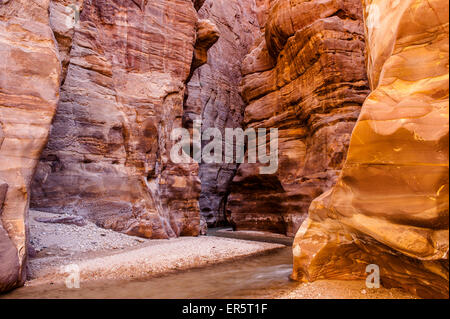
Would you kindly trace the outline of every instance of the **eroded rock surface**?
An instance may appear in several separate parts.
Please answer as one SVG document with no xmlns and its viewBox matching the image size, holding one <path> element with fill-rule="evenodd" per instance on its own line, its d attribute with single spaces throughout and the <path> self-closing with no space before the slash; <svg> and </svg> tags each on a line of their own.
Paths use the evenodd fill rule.
<svg viewBox="0 0 450 319">
<path fill-rule="evenodd" d="M 279 168 L 276 174 L 260 175 L 259 164 L 242 164 L 234 178 L 227 208 L 230 222 L 238 229 L 265 230 L 294 236 L 298 228 L 305 219 L 311 201 L 331 187 L 336 181 L 346 155 L 351 133 L 359 114 L 361 106 L 369 92 L 364 62 L 364 33 L 361 2 L 357 0 L 321 1 L 297 1 L 281 0 L 277 1 L 259 1 L 258 20 L 266 22 L 262 35 L 244 61 L 242 68 L 243 76 L 242 95 L 247 105 L 245 111 L 245 128 L 279 128 Z M 268 5 L 268 11 L 262 9 Z"/>
<path fill-rule="evenodd" d="M 449 103 L 448 78 L 449 74 L 448 43 L 449 21 L 447 0 L 405 0 L 399 1 L 365 0 L 365 15 L 368 50 L 368 72 L 373 92 L 363 106 L 362 113 L 353 133 L 346 163 L 336 186 L 313 202 L 308 220 L 301 226 L 294 243 L 294 279 L 308 281 L 328 278 L 341 279 L 362 279 L 366 277 L 366 266 L 373 263 L 379 267 L 383 286 L 402 287 L 422 297 L 448 297 L 449 204 L 448 169 Z"/>
<path fill-rule="evenodd" d="M 256 14 L 254 0 L 243 1 L 233 0 L 207 0 L 199 12 L 199 17 L 209 20 L 215 24 L 220 37 L 218 41 L 208 52 L 208 63 L 195 71 L 188 85 L 187 99 L 185 105 L 184 121 L 189 128 L 194 120 L 202 120 L 202 131 L 214 127 L 220 129 L 224 137 L 226 128 L 233 128 L 242 127 L 243 113 L 245 105 L 239 93 L 239 88 L 242 77 L 241 72 L 242 61 L 259 33 L 259 25 Z M 200 177 L 202 184 L 202 190 L 200 198 L 200 209 L 209 226 L 217 226 L 225 223 L 225 207 L 231 181 L 236 173 L 237 164 L 213 164 L 201 163 L 200 168 Z"/>
<path fill-rule="evenodd" d="M 208 22 L 203 22 L 208 28 L 198 28 L 198 15 L 191 0 L 120 1 L 88 0 L 84 2 L 79 24 L 75 29 L 71 47 L 66 79 L 61 89 L 61 99 L 51 132 L 50 140 L 44 152 L 33 183 L 32 207 L 49 212 L 74 214 L 86 217 L 103 227 L 134 235 L 150 238 L 166 238 L 184 235 L 198 235 L 200 224 L 198 201 L 200 190 L 197 164 L 174 164 L 170 159 L 170 151 L 174 142 L 170 139 L 171 130 L 182 126 L 185 83 L 192 72 L 195 50 L 206 50 L 214 36 L 214 29 Z M 197 35 L 198 30 L 205 32 Z"/>
<path fill-rule="evenodd" d="M 67 74 L 67 70 L 70 60 L 70 53 L 72 46 L 75 29 L 78 23 L 83 6 L 84 0 L 51 0 L 49 9 L 50 17 L 50 24 L 58 44 L 59 54 L 63 69 L 61 79 L 63 82 Z"/>
<path fill-rule="evenodd" d="M 26 244 L 26 219 L 28 211 L 31 178 L 40 155 L 46 143 L 52 119 L 55 112 L 59 96 L 59 86 L 61 69 L 56 44 L 50 27 L 48 11 L 50 0 L 42 0 L 31 2 L 23 0 L 0 1 L 0 180 L 0 292 L 8 290 L 22 284 L 25 280 Z"/>
<path fill-rule="evenodd" d="M 21 267 L 16 246 L 14 244 L 11 240 L 7 231 L 3 227 L 2 221 L 0 223 L 0 292 L 6 291 L 10 289 L 19 284 L 21 275 L 20 270 Z M 2 214 L 3 205 L 5 201 L 8 188 L 8 185 L 0 180 L 0 218 Z"/>
<path fill-rule="evenodd" d="M 59 224 L 64 224 L 80 226 L 81 227 L 86 225 L 87 223 L 85 219 L 81 216 L 61 216 L 63 217 L 57 216 L 59 217 L 35 217 L 35 220 L 42 223 Z"/>
</svg>

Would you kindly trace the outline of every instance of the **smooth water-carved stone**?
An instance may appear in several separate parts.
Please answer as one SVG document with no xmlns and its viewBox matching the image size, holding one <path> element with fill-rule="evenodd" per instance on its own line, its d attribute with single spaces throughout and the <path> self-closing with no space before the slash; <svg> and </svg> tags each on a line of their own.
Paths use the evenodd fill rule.
<svg viewBox="0 0 450 319">
<path fill-rule="evenodd" d="M 315 200 L 311 206 L 309 217 L 297 234 L 294 244 L 294 279 L 304 281 L 334 278 L 345 279 L 366 278 L 366 265 L 376 264 L 380 270 L 382 284 L 393 287 L 401 287 L 422 297 L 448 297 L 449 204 L 448 199 L 448 144 L 449 130 L 448 113 L 449 109 L 448 90 L 449 61 L 448 56 L 448 2 L 443 0 L 405 0 L 399 1 L 365 0 L 365 14 L 368 56 L 368 72 L 373 92 L 363 106 L 362 113 L 353 133 L 347 160 L 335 188 Z"/>
<path fill-rule="evenodd" d="M 56 45 L 50 26 L 48 13 L 49 1 L 45 0 L 31 2 L 23 0 L 13 0 L 0 3 L 0 90 L 0 292 L 11 289 L 22 284 L 26 278 L 26 219 L 28 212 L 31 179 L 42 150 L 47 140 L 51 122 L 54 115 L 59 97 L 59 88 L 61 68 Z"/>
</svg>

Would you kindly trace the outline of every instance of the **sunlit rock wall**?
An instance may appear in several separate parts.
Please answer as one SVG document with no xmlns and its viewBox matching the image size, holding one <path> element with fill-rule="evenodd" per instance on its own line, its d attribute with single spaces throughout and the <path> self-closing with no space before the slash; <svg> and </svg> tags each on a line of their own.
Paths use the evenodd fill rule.
<svg viewBox="0 0 450 319">
<path fill-rule="evenodd" d="M 229 219 L 236 229 L 264 230 L 285 234 L 293 237 L 306 216 L 312 200 L 330 188 L 336 181 L 346 155 L 351 133 L 359 114 L 361 106 L 369 92 L 364 55 L 365 46 L 361 0 L 291 1 L 287 0 L 271 1 L 259 0 L 258 18 L 263 24 L 263 33 L 243 62 L 242 69 L 243 76 L 242 95 L 246 104 L 244 122 L 245 128 L 279 128 L 279 168 L 276 174 L 261 176 L 258 164 L 241 164 L 233 181 L 227 207 Z"/>
<path fill-rule="evenodd" d="M 201 59 L 215 36 L 213 26 L 208 23 L 199 23 L 194 4 L 198 7 L 202 1 L 181 0 L 127 1 L 86 0 L 83 4 L 79 22 L 72 31 L 63 27 L 64 14 L 58 14 L 57 6 L 68 1 L 53 4 L 51 12 L 52 22 L 63 56 L 67 62 L 67 74 L 61 88 L 61 98 L 52 128 L 49 142 L 42 156 L 34 179 L 31 203 L 35 209 L 57 213 L 67 213 L 85 216 L 100 226 L 129 234 L 150 238 L 166 238 L 185 235 L 198 235 L 200 222 L 198 201 L 200 190 L 197 164 L 174 164 L 170 159 L 170 151 L 174 142 L 169 139 L 172 129 L 182 127 L 183 103 L 186 82 L 193 71 L 191 67 L 206 62 Z"/>
<path fill-rule="evenodd" d="M 26 278 L 26 220 L 28 211 L 30 192 L 30 183 L 38 160 L 47 140 L 51 122 L 55 112 L 59 96 L 59 88 L 61 68 L 56 45 L 49 22 L 49 0 L 30 1 L 22 0 L 2 0 L 0 4 L 0 198 L 0 292 L 10 289 L 22 284 Z"/>
<path fill-rule="evenodd" d="M 449 247 L 448 182 L 449 82 L 448 35 L 449 29 L 448 0 L 405 0 L 399 1 L 365 0 L 365 17 L 368 48 L 368 72 L 373 92 L 365 103 L 360 117 L 352 136 L 348 157 L 338 182 L 334 188 L 317 199 L 311 205 L 309 217 L 297 234 L 294 244 L 294 278 L 303 281 L 312 281 L 320 279 L 364 279 L 367 264 L 376 264 L 380 268 L 382 284 L 387 286 L 402 287 L 422 297 L 448 297 L 448 253 Z"/>
</svg>

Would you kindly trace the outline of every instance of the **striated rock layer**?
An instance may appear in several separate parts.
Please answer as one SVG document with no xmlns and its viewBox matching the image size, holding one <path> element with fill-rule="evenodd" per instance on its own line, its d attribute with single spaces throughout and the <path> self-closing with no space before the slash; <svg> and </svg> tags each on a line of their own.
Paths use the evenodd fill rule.
<svg viewBox="0 0 450 319">
<path fill-rule="evenodd" d="M 364 62 L 365 47 L 361 0 L 292 1 L 281 0 L 277 1 L 258 1 L 260 8 L 258 15 L 260 21 L 266 21 L 263 36 L 257 41 L 253 50 L 245 59 L 242 68 L 243 75 L 242 96 L 247 104 L 244 121 L 247 128 L 279 128 L 279 167 L 277 173 L 272 175 L 260 175 L 259 164 L 241 164 L 233 182 L 227 208 L 230 222 L 238 229 L 256 229 L 286 234 L 293 237 L 307 215 L 308 208 L 312 200 L 330 188 L 336 181 L 346 155 L 351 133 L 359 114 L 361 106 L 369 92 Z M 268 11 L 261 10 L 268 5 Z"/>
<path fill-rule="evenodd" d="M 239 90 L 241 79 L 241 64 L 259 32 L 259 24 L 256 18 L 255 5 L 254 0 L 243 1 L 235 0 L 207 0 L 199 12 L 200 17 L 212 21 L 217 27 L 220 37 L 218 41 L 208 52 L 208 63 L 195 71 L 188 85 L 188 90 L 185 105 L 184 122 L 189 128 L 194 120 L 202 120 L 202 127 L 203 131 L 213 127 L 220 129 L 224 137 L 226 128 L 234 128 L 241 127 L 245 105 L 240 95 Z M 230 184 L 235 174 L 237 168 L 237 164 L 214 164 L 200 163 L 200 176 L 202 189 L 199 201 L 201 212 L 210 226 L 217 226 L 225 223 L 225 206 Z"/>
<path fill-rule="evenodd" d="M 198 235 L 200 222 L 198 202 L 200 187 L 197 164 L 174 164 L 170 159 L 170 150 L 174 142 L 170 138 L 171 131 L 182 126 L 183 102 L 186 81 L 192 73 L 191 65 L 198 66 L 205 62 L 201 57 L 217 37 L 214 26 L 208 23 L 198 23 L 198 16 L 192 0 L 119 1 L 85 0 L 82 11 L 71 40 L 70 31 L 55 30 L 62 51 L 67 52 L 70 47 L 67 75 L 61 88 L 61 98 L 52 128 L 49 142 L 42 156 L 34 179 L 31 205 L 38 210 L 59 213 L 63 212 L 84 216 L 96 222 L 99 226 L 146 238 L 166 238 L 185 235 Z M 54 21 L 52 25 L 56 26 L 61 24 Z M 202 1 L 194 1 L 197 6 Z"/>
<path fill-rule="evenodd" d="M 67 70 L 70 60 L 70 54 L 72 46 L 74 33 L 79 19 L 79 15 L 83 7 L 84 0 L 51 0 L 49 9 L 50 19 L 50 24 L 58 44 L 59 54 L 63 70 L 61 78 L 63 82 L 67 74 Z"/>
<path fill-rule="evenodd" d="M 294 243 L 294 280 L 310 281 L 327 278 L 349 279 L 364 278 L 367 264 L 376 264 L 380 270 L 382 285 L 402 287 L 422 297 L 448 297 L 448 287 L 449 214 L 448 192 L 449 82 L 448 35 L 449 29 L 448 2 L 444 0 L 405 0 L 399 1 L 365 0 L 365 15 L 368 50 L 368 72 L 373 92 L 363 106 L 362 113 L 353 133 L 346 163 L 336 186 L 313 202 L 308 220 L 301 226 Z"/>
<path fill-rule="evenodd" d="M 41 152 L 47 140 L 51 122 L 55 112 L 59 96 L 59 88 L 61 68 L 58 52 L 50 26 L 48 10 L 50 0 L 42 0 L 31 2 L 24 0 L 2 0 L 0 4 L 0 63 L 1 67 L 0 80 L 0 292 L 8 290 L 24 283 L 26 272 L 26 220 L 28 211 L 30 191 L 30 183 Z"/>
</svg>

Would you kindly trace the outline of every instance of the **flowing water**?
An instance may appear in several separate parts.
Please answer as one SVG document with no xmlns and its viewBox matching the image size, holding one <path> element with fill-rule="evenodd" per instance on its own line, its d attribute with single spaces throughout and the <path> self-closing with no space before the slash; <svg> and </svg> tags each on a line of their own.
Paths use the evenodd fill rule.
<svg viewBox="0 0 450 319">
<path fill-rule="evenodd" d="M 295 286 L 297 284 L 290 281 L 289 276 L 292 270 L 292 256 L 291 247 L 286 247 L 262 256 L 249 257 L 230 262 L 208 266 L 203 268 L 189 270 L 160 277 L 148 279 L 144 281 L 119 281 L 85 284 L 81 283 L 81 289 L 69 289 L 60 286 L 32 287 L 24 287 L 16 290 L 5 297 L 10 298 L 137 298 L 160 299 L 187 299 L 210 298 L 214 299 L 227 298 L 266 298 L 283 289 Z"/>
</svg>

